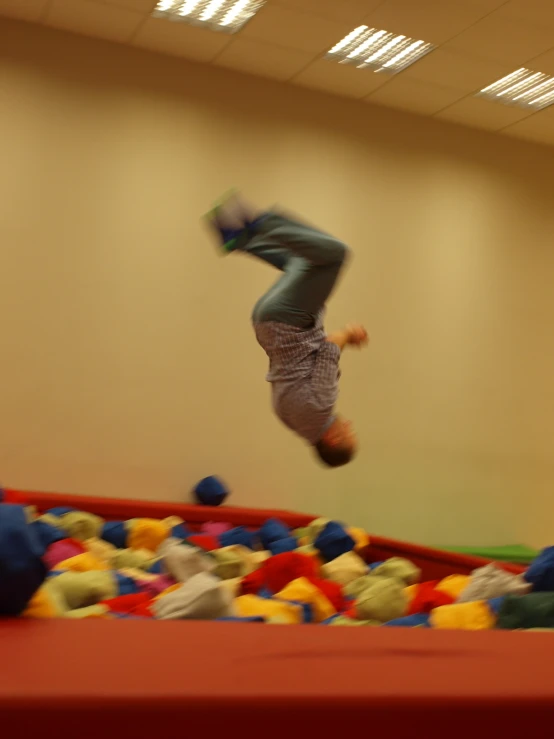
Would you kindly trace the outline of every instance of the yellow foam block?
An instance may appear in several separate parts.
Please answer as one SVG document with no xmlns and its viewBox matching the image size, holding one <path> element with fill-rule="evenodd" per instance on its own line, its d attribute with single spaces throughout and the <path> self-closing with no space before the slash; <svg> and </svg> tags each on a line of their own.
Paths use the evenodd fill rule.
<svg viewBox="0 0 554 739">
<path fill-rule="evenodd" d="M 362 550 L 369 545 L 370 541 L 370 537 L 363 529 L 355 527 L 351 527 L 347 529 L 347 533 L 354 539 L 355 545 L 355 551 L 358 552 Z"/>
<path fill-rule="evenodd" d="M 53 569 L 56 571 L 63 570 L 67 571 L 78 572 L 103 571 L 109 569 L 106 563 L 88 552 L 84 552 L 61 562 Z"/>
<path fill-rule="evenodd" d="M 134 519 L 130 522 L 129 527 L 128 546 L 132 549 L 146 549 L 155 552 L 162 543 L 170 534 L 171 529 L 162 521 L 144 518 Z"/>
<path fill-rule="evenodd" d="M 312 583 L 308 579 L 301 577 L 288 584 L 284 589 L 277 593 L 275 597 L 283 600 L 294 601 L 311 605 L 313 610 L 314 620 L 319 623 L 336 614 L 336 610 L 324 594 Z"/>
<path fill-rule="evenodd" d="M 430 624 L 433 628 L 440 629 L 475 630 L 485 630 L 494 628 L 496 619 L 486 601 L 474 601 L 465 603 L 457 603 L 436 608 L 431 612 L 430 619 Z"/>
<path fill-rule="evenodd" d="M 456 600 L 467 586 L 470 580 L 470 576 L 462 575 L 451 575 L 440 581 L 436 587 L 436 590 L 440 591 L 449 595 Z"/>
<path fill-rule="evenodd" d="M 59 617 L 60 613 L 56 606 L 53 598 L 46 585 L 42 585 L 36 592 L 29 602 L 25 611 L 21 614 L 23 618 L 42 619 L 46 619 Z"/>
<path fill-rule="evenodd" d="M 234 600 L 234 609 L 238 617 L 244 617 L 261 616 L 269 619 L 273 619 L 277 622 L 285 624 L 300 624 L 303 620 L 303 611 L 302 606 L 275 600 L 266 599 L 253 595 L 245 595 L 239 597 Z"/>
</svg>

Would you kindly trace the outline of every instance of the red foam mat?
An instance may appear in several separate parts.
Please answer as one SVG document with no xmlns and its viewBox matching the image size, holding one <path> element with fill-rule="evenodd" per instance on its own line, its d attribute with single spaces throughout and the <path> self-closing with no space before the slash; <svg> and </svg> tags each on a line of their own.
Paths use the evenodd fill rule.
<svg viewBox="0 0 554 739">
<path fill-rule="evenodd" d="M 94 739 L 147 739 L 177 735 L 191 737 L 255 736 L 261 739 L 297 739 L 377 735 L 394 739 L 421 737 L 426 739 L 551 737 L 554 717 L 554 682 L 551 678 L 554 659 L 554 639 L 548 635 L 500 632 L 434 632 L 422 629 L 305 627 L 180 622 L 92 621 L 8 622 L 1 625 L 0 713 L 3 736 Z"/>
</svg>

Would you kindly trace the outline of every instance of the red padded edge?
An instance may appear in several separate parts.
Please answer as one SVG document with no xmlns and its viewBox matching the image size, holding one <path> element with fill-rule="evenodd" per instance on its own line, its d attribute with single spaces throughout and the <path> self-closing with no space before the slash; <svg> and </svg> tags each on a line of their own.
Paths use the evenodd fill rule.
<svg viewBox="0 0 554 739">
<path fill-rule="evenodd" d="M 116 520 L 140 517 L 163 518 L 174 515 L 180 517 L 189 524 L 200 524 L 208 521 L 219 522 L 228 522 L 234 525 L 258 527 L 268 518 L 277 517 L 292 528 L 306 527 L 315 517 L 310 515 L 281 510 L 244 508 L 224 506 L 214 507 L 155 501 L 123 499 L 11 490 L 6 490 L 6 502 L 34 505 L 42 512 L 55 506 L 69 506 L 98 515 L 108 520 Z"/>
<path fill-rule="evenodd" d="M 0 713 L 3 736 L 48 739 L 77 736 L 81 739 L 148 739 L 178 735 L 208 737 L 258 736 L 262 739 L 332 739 L 369 734 L 373 736 L 439 739 L 550 737 L 554 723 L 554 680 L 549 679 L 554 661 L 554 640 L 551 635 L 510 632 L 456 632 L 386 628 L 279 627 L 201 622 L 95 621 L 26 622 L 22 620 L 0 623 L 3 668 L 0 672 Z"/>
<path fill-rule="evenodd" d="M 490 560 L 478 557 L 453 553 L 404 542 L 398 541 L 376 536 L 370 536 L 370 546 L 363 552 L 367 562 L 377 562 L 392 557 L 406 557 L 422 569 L 422 577 L 426 580 L 440 579 L 452 574 L 464 574 L 468 575 L 475 569 L 490 563 Z M 514 574 L 520 574 L 526 571 L 526 567 L 517 564 L 499 563 L 497 564 L 505 570 Z"/>
</svg>

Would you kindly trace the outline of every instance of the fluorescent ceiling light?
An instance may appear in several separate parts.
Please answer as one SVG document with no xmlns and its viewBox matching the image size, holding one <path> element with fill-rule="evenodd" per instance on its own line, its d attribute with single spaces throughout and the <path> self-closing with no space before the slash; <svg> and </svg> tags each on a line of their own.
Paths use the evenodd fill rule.
<svg viewBox="0 0 554 739">
<path fill-rule="evenodd" d="M 206 25 L 213 29 L 232 33 L 237 31 L 265 4 L 266 0 L 159 0 L 153 13 L 154 17 L 166 18 L 170 20 L 186 22 L 199 25 Z"/>
<path fill-rule="evenodd" d="M 529 109 L 539 110 L 554 103 L 554 77 L 549 75 L 524 68 L 521 68 L 479 91 L 478 95 L 497 102 Z"/>
<path fill-rule="evenodd" d="M 352 64 L 360 68 L 369 68 L 377 72 L 385 71 L 392 73 L 398 72 L 412 64 L 434 48 L 432 44 L 419 40 L 362 25 L 352 31 L 327 52 L 326 58 L 337 60 L 341 63 Z"/>
</svg>

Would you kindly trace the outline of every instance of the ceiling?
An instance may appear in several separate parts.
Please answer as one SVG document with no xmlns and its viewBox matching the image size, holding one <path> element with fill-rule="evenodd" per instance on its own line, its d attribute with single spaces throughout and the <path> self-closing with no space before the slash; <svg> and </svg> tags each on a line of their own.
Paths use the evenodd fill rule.
<svg viewBox="0 0 554 739">
<path fill-rule="evenodd" d="M 230 35 L 195 26 L 150 17 L 157 0 L 0 0 L 0 14 L 81 34 L 92 36 L 332 93 L 554 146 L 554 105 L 538 112 L 503 105 L 473 96 L 475 92 L 522 66 L 554 76 L 554 0 L 271 0 L 236 34 Z M 324 53 L 360 23 L 434 43 L 437 49 L 393 77 L 322 59 Z"/>
</svg>

